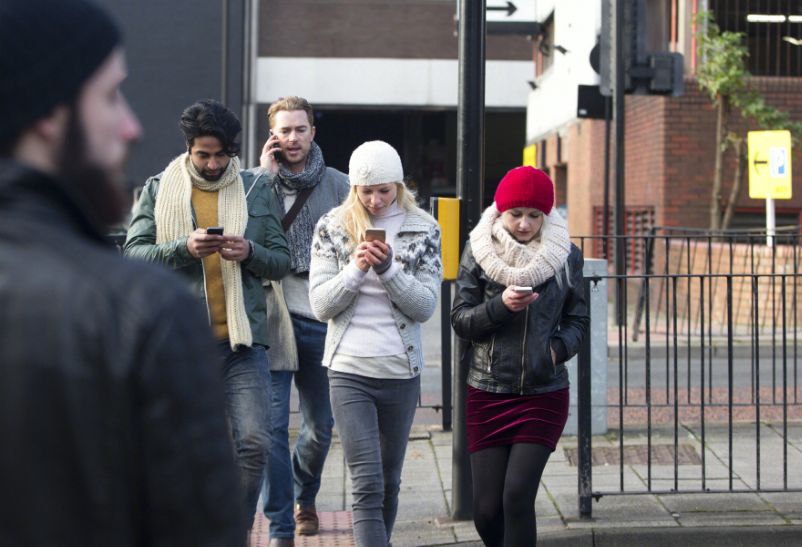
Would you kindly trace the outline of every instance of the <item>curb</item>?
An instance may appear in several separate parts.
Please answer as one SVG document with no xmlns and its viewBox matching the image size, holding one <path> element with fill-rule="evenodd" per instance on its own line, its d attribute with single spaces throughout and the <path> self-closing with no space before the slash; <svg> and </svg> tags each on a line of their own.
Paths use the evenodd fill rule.
<svg viewBox="0 0 802 547">
<path fill-rule="evenodd" d="M 672 547 L 686 547 L 700 545 L 707 547 L 791 547 L 800 545 L 802 536 L 802 526 L 792 525 L 769 526 L 677 527 L 627 528 L 592 528 L 538 533 L 538 545 L 542 547 L 638 547 L 649 546 Z M 461 542 L 447 545 L 463 547 L 482 547 L 482 542 Z"/>
<path fill-rule="evenodd" d="M 544 533 L 538 544 L 548 547 L 576 546 L 581 547 L 641 547 L 645 545 L 659 545 L 663 547 L 687 547 L 691 545 L 703 545 L 707 547 L 765 546 L 769 547 L 798 546 L 802 535 L 802 527 L 791 525 L 779 526 L 744 526 L 667 528 L 663 527 L 622 529 L 618 528 L 610 529 L 600 528 L 585 530 L 569 530 L 562 532 Z"/>
</svg>

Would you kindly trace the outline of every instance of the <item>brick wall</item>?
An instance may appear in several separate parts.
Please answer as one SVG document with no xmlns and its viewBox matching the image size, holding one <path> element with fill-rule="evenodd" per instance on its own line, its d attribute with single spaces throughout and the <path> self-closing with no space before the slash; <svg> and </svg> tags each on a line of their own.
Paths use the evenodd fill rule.
<svg viewBox="0 0 802 547">
<path fill-rule="evenodd" d="M 628 207 L 654 207 L 656 225 L 706 228 L 709 224 L 709 208 L 714 167 L 715 135 L 715 112 L 707 95 L 700 91 L 693 80 L 685 80 L 685 95 L 678 97 L 644 96 L 626 96 L 626 142 L 626 202 Z M 578 120 L 562 129 L 562 161 L 567 163 L 569 228 L 573 236 L 593 234 L 593 206 L 603 206 L 604 120 Z M 752 79 L 751 85 L 765 97 L 768 103 L 789 112 L 793 120 L 802 121 L 802 78 L 777 78 L 761 77 Z M 794 197 L 790 200 L 776 201 L 776 209 L 799 211 L 802 206 L 802 148 L 798 146 L 792 152 Z M 727 196 L 731 186 L 734 169 L 734 155 L 730 151 L 724 158 L 723 196 Z M 744 179 L 739 207 L 763 210 L 764 201 L 748 199 L 748 180 Z M 556 163 L 556 138 L 553 134 L 547 137 L 546 170 Z M 745 137 L 747 130 L 757 128 L 733 116 L 732 127 Z M 611 207 L 614 203 L 614 166 L 611 159 Z"/>
<path fill-rule="evenodd" d="M 592 120 L 584 120 L 573 124 L 567 130 L 565 135 L 563 156 L 568 165 L 567 174 L 568 195 L 567 202 L 569 233 L 577 235 L 593 235 L 593 204 L 603 205 L 604 199 L 604 144 L 605 126 L 604 121 Z"/>
<path fill-rule="evenodd" d="M 458 55 L 457 25 L 454 19 L 456 3 L 450 0 L 261 0 L 258 49 L 259 55 L 264 57 L 385 58 L 418 59 L 456 59 Z M 524 36 L 506 35 L 488 35 L 486 42 L 486 59 L 491 60 L 533 60 L 533 43 Z"/>
<path fill-rule="evenodd" d="M 715 136 L 715 111 L 707 95 L 698 89 L 693 80 L 686 82 L 686 94 L 679 98 L 639 97 L 627 101 L 627 114 L 644 106 L 640 103 L 655 103 L 645 108 L 653 109 L 655 116 L 633 117 L 627 123 L 627 146 L 633 147 L 632 136 L 655 134 L 649 139 L 656 147 L 663 144 L 663 168 L 661 189 L 668 190 L 660 193 L 657 202 L 657 221 L 659 225 L 707 228 L 709 224 L 709 208 L 714 170 Z M 802 78 L 753 78 L 752 84 L 766 99 L 768 103 L 789 112 L 793 120 L 802 120 Z M 648 184 L 644 170 L 638 164 L 644 161 L 639 157 L 632 157 L 628 148 L 627 168 L 632 170 L 626 188 Z M 802 206 L 801 171 L 798 167 L 793 175 L 794 199 L 776 202 L 776 207 L 798 209 Z M 730 150 L 724 157 L 722 196 L 728 196 L 734 174 L 735 156 Z M 764 201 L 748 199 L 748 178 L 744 178 L 739 207 L 752 207 L 763 210 Z M 747 131 L 758 129 L 753 123 L 748 123 L 738 116 L 732 116 L 731 129 L 745 137 Z M 802 167 L 802 152 L 798 147 L 793 153 L 793 163 Z"/>
<path fill-rule="evenodd" d="M 753 323 L 753 283 L 756 283 L 758 307 L 757 322 L 760 332 L 771 332 L 776 321 L 778 333 L 782 331 L 782 292 L 785 285 L 785 330 L 790 333 L 794 328 L 794 314 L 796 313 L 797 328 L 802 327 L 802 255 L 794 245 L 777 245 L 774 251 L 758 240 L 751 244 L 733 244 L 687 240 L 672 240 L 669 246 L 668 274 L 714 275 L 714 277 L 678 277 L 675 286 L 670 277 L 654 279 L 650 290 L 652 311 L 662 318 L 657 323 L 663 324 L 666 310 L 673 316 L 673 292 L 676 285 L 678 331 L 687 332 L 689 321 L 692 332 L 698 332 L 701 327 L 703 305 L 707 332 L 712 317 L 713 334 L 725 334 L 728 320 L 728 277 L 714 274 L 731 274 L 732 310 L 733 322 L 736 332 L 748 334 Z M 665 245 L 658 239 L 654 271 L 659 275 L 665 274 Z M 794 308 L 794 297 L 796 301 L 796 312 Z"/>
</svg>

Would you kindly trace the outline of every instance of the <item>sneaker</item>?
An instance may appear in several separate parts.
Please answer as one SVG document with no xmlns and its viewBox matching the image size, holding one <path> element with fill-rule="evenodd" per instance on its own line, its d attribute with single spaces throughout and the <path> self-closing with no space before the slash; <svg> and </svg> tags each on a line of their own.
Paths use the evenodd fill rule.
<svg viewBox="0 0 802 547">
<path fill-rule="evenodd" d="M 319 531 L 319 519 L 314 505 L 309 507 L 302 507 L 298 504 L 295 505 L 295 513 L 296 533 L 300 535 L 316 535 Z"/>
</svg>

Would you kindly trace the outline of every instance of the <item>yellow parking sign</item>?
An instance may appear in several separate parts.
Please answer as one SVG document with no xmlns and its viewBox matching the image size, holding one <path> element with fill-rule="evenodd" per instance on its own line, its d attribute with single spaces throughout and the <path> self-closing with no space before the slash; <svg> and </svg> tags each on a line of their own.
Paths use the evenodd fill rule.
<svg viewBox="0 0 802 547">
<path fill-rule="evenodd" d="M 791 152 L 791 136 L 789 131 L 785 130 L 777 131 L 748 131 L 748 152 L 749 194 L 750 198 L 767 199 L 790 199 L 792 195 Z"/>
</svg>

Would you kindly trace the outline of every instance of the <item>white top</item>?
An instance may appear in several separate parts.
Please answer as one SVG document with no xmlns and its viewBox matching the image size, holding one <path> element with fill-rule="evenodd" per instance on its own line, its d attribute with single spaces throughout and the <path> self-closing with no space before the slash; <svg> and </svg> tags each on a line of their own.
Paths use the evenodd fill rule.
<svg viewBox="0 0 802 547">
<path fill-rule="evenodd" d="M 394 259 L 390 268 L 379 276 L 372 268 L 365 273 L 357 267 L 355 261 L 351 261 L 344 270 L 344 284 L 349 290 L 358 291 L 354 314 L 335 353 L 357 357 L 378 357 L 405 354 L 406 350 L 391 310 L 392 305 L 383 284 L 383 280 L 391 279 L 401 267 Z M 372 225 L 377 228 L 383 228 L 386 232 L 386 242 L 392 247 L 396 235 L 404 220 L 406 213 L 394 202 L 382 216 L 371 216 Z"/>
<path fill-rule="evenodd" d="M 419 369 L 412 370 L 409 363 L 409 359 L 406 354 L 377 357 L 356 357 L 335 353 L 329 368 L 333 370 L 367 377 L 385 379 L 408 379 L 420 375 Z"/>
</svg>

